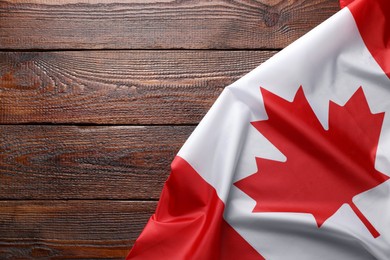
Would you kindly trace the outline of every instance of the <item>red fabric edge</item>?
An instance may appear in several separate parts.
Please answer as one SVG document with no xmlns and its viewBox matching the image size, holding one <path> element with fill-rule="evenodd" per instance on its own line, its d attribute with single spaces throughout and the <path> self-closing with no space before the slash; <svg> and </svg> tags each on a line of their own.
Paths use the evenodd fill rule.
<svg viewBox="0 0 390 260">
<path fill-rule="evenodd" d="M 366 46 L 374 58 L 389 78 L 390 78 L 390 0 L 354 0 L 348 7 L 354 18 L 359 31 Z"/>
<path fill-rule="evenodd" d="M 214 188 L 210 185 L 182 158 L 176 157 L 172 163 L 172 171 L 163 189 L 156 212 L 150 219 L 126 259 L 140 259 L 144 260 L 153 259 L 239 259 L 265 259 L 238 234 L 223 218 L 224 204 L 219 198 Z"/>
<path fill-rule="evenodd" d="M 340 7 L 343 8 L 347 6 L 355 0 L 340 0 Z"/>
</svg>

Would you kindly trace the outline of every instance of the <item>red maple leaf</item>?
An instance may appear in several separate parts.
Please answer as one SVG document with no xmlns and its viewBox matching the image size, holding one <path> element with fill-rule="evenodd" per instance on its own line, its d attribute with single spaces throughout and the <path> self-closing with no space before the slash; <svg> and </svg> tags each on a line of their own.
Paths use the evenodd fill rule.
<svg viewBox="0 0 390 260">
<path fill-rule="evenodd" d="M 237 187 L 243 191 L 257 202 L 253 212 L 285 212 L 308 213 L 313 215 L 319 227 L 345 203 L 349 204 L 374 237 L 380 236 L 377 231 L 354 204 L 351 199 L 356 195 L 373 188 L 390 178 L 376 170 L 374 166 L 378 141 L 384 116 L 384 113 L 373 114 L 371 113 L 362 88 L 359 88 L 344 106 L 340 106 L 330 100 L 329 113 L 329 130 L 324 130 L 305 97 L 302 87 L 300 87 L 293 101 L 289 102 L 270 92 L 261 88 L 267 114 L 268 120 L 252 122 L 253 126 L 281 151 L 287 158 L 287 162 L 282 162 L 260 158 L 256 158 L 257 172 L 235 183 Z"/>
</svg>

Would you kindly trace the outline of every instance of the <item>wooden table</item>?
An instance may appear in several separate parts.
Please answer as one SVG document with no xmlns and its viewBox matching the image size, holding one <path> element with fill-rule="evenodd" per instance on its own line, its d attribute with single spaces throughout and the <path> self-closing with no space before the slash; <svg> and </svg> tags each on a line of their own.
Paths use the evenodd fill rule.
<svg viewBox="0 0 390 260">
<path fill-rule="evenodd" d="M 242 76 L 340 9 L 337 0 L 313 0 L 207 1 L 161 0 L 157 1 L 69 0 L 7 0 L 0 3 L 0 259 L 57 259 L 61 258 L 121 259 L 125 257 L 155 208 L 162 186 L 168 175 L 170 162 L 191 132 L 213 103 L 224 87 Z"/>
</svg>

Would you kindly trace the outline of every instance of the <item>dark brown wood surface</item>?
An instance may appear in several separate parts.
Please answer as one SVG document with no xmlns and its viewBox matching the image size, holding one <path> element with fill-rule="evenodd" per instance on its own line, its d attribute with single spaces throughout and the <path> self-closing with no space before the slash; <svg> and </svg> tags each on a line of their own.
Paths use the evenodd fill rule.
<svg viewBox="0 0 390 260">
<path fill-rule="evenodd" d="M 170 170 L 170 163 L 182 145 L 194 128 L 193 126 L 72 126 L 2 125 L 0 129 L 0 173 L 2 184 L 0 191 L 0 199 L 138 199 L 158 199 L 163 184 Z"/>
<path fill-rule="evenodd" d="M 107 0 L 0 0 L 0 259 L 123 259 L 155 209 L 160 192 L 169 173 L 170 163 L 184 142 L 224 88 L 251 70 L 334 13 L 339 9 L 337 0 L 184 1 L 152 0 L 119 1 Z"/>
<path fill-rule="evenodd" d="M 72 51 L 66 52 L 0 52 L 0 84 L 3 88 L 0 92 L 0 123 L 81 123 L 104 124 L 196 124 L 211 106 L 223 88 L 254 68 L 276 53 L 275 51 L 114 51 Z"/>
<path fill-rule="evenodd" d="M 2 200 L 0 204 L 0 259 L 64 259 L 68 258 L 77 259 L 95 259 L 99 258 L 110 259 L 122 259 L 127 253 L 156 207 L 156 202 L 152 201 L 86 200 L 65 201 L 61 200 L 50 201 L 42 200 L 26 200 L 6 201 Z"/>
<path fill-rule="evenodd" d="M 338 0 L 305 0 L 283 1 L 279 0 L 247 1 L 209 1 L 205 0 L 187 1 L 149 1 L 78 0 L 62 0 L 58 1 L 40 0 L 28 1 L 6 1 L 0 2 L 0 45 L 4 49 L 97 49 L 105 48 L 160 49 L 182 48 L 187 49 L 282 48 L 296 39 L 338 10 Z"/>
</svg>

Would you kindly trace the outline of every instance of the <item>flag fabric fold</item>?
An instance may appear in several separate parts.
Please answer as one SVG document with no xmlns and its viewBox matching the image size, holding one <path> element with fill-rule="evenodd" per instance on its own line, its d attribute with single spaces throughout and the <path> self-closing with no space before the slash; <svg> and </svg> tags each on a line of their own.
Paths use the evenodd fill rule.
<svg viewBox="0 0 390 260">
<path fill-rule="evenodd" d="M 172 163 L 172 171 L 164 187 L 155 213 L 150 219 L 128 255 L 128 259 L 373 259 L 390 259 L 390 23 L 390 0 L 346 0 L 341 2 L 342 10 L 261 65 L 226 88 L 183 146 Z"/>
</svg>

